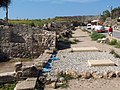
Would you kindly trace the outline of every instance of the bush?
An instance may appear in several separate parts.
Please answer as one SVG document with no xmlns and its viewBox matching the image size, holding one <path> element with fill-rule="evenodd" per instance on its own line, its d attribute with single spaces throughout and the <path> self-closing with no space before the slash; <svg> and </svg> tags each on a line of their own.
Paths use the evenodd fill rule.
<svg viewBox="0 0 120 90">
<path fill-rule="evenodd" d="M 117 40 L 116 39 L 112 39 L 109 43 L 109 45 L 116 45 L 117 44 Z"/>
<path fill-rule="evenodd" d="M 33 21 L 32 23 L 31 21 L 30 26 L 35 27 L 35 23 Z"/>
<path fill-rule="evenodd" d="M 106 36 L 102 34 L 95 32 L 94 31 L 91 35 L 92 40 L 95 40 L 93 41 L 100 39 L 107 37 Z"/>
<path fill-rule="evenodd" d="M 117 42 L 115 47 L 117 48 L 120 48 L 120 40 L 118 43 Z"/>
</svg>

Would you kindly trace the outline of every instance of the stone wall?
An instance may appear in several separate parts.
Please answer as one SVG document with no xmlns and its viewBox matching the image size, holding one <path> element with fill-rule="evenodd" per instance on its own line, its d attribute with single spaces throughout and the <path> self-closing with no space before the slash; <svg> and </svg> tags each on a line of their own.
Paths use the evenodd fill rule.
<svg viewBox="0 0 120 90">
<path fill-rule="evenodd" d="M 0 46 L 2 47 L 0 47 L 3 52 L 7 54 L 11 57 L 15 57 L 15 58 L 19 57 L 20 58 L 37 58 L 40 54 L 44 52 L 44 50 L 49 48 L 50 47 L 55 47 L 55 45 L 56 33 L 54 31 L 50 31 L 44 30 L 38 27 L 34 27 L 23 25 L 16 25 L 12 26 L 1 26 L 0 31 Z"/>
</svg>

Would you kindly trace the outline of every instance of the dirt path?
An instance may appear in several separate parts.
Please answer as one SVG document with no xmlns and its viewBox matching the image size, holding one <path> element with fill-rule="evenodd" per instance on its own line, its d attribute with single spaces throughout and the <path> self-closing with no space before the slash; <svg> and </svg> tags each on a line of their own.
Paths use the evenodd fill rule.
<svg viewBox="0 0 120 90">
<path fill-rule="evenodd" d="M 64 88 L 54 89 L 49 88 L 44 90 L 120 90 L 120 79 L 116 78 L 117 79 L 95 79 L 97 80 L 92 79 L 84 80 L 86 79 L 75 80 L 71 80 L 69 83 L 69 84 L 68 88 Z"/>
<path fill-rule="evenodd" d="M 14 66 L 15 62 L 13 62 L 7 61 L 9 62 L 4 62 L 0 63 L 0 73 L 7 72 L 13 72 L 14 70 Z M 33 64 L 33 61 L 26 61 L 28 62 L 23 62 L 23 65 L 28 65 L 28 66 Z"/>
</svg>

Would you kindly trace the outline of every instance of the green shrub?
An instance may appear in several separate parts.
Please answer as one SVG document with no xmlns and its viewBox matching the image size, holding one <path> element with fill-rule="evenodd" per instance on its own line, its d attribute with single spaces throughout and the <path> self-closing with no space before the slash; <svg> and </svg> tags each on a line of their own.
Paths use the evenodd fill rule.
<svg viewBox="0 0 120 90">
<path fill-rule="evenodd" d="M 115 47 L 117 48 L 120 48 L 120 41 L 118 42 L 117 43 Z"/>
<path fill-rule="evenodd" d="M 29 25 L 33 27 L 35 27 L 35 23 L 33 22 L 32 21 Z"/>
<path fill-rule="evenodd" d="M 109 43 L 109 45 L 116 45 L 117 44 L 117 40 L 116 39 L 112 39 Z"/>
<path fill-rule="evenodd" d="M 94 31 L 91 35 L 92 40 L 95 40 L 93 41 L 100 39 L 107 37 L 106 36 L 102 34 L 95 32 Z"/>
</svg>

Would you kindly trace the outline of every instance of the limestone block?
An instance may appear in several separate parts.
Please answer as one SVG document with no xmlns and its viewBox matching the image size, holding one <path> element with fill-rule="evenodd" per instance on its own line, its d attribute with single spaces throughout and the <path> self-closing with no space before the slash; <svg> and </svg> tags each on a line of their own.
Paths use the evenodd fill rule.
<svg viewBox="0 0 120 90">
<path fill-rule="evenodd" d="M 35 90 L 36 82 L 37 82 L 37 78 L 29 78 L 24 81 L 22 81 L 18 83 L 17 84 L 14 90 Z"/>
<path fill-rule="evenodd" d="M 100 50 L 95 47 L 73 47 L 71 50 L 71 51 L 76 52 L 83 52 L 94 51 L 92 52 L 97 51 L 98 51 Z"/>
<path fill-rule="evenodd" d="M 26 66 L 22 67 L 22 76 L 25 77 L 34 77 L 38 76 L 38 72 L 39 73 L 36 67 L 34 66 Z"/>
<path fill-rule="evenodd" d="M 76 72 L 72 70 L 68 70 L 67 72 L 66 70 L 66 74 L 72 76 L 70 77 L 77 78 L 78 77 L 77 72 Z"/>
<path fill-rule="evenodd" d="M 95 72 L 93 72 L 92 75 L 93 78 L 98 79 L 103 78 L 103 73 Z"/>
<path fill-rule="evenodd" d="M 45 86 L 47 88 L 53 88 L 54 89 L 56 85 L 55 86 L 55 82 L 52 82 L 52 83 Z"/>
<path fill-rule="evenodd" d="M 120 77 L 120 71 L 116 71 L 116 76 L 119 77 Z"/>
<path fill-rule="evenodd" d="M 82 72 L 81 74 L 82 78 L 88 79 L 92 77 L 91 73 L 89 72 Z"/>
<path fill-rule="evenodd" d="M 113 61 L 109 60 L 88 60 L 88 65 L 91 66 L 115 66 L 116 65 Z"/>
<path fill-rule="evenodd" d="M 107 74 L 108 78 L 115 78 L 117 76 L 115 72 L 111 71 L 108 71 Z"/>
<path fill-rule="evenodd" d="M 22 66 L 22 62 L 16 62 L 15 65 L 15 72 L 20 71 Z"/>
<path fill-rule="evenodd" d="M 13 76 L 15 76 L 15 72 L 8 72 L 4 73 L 0 73 L 0 84 L 5 83 L 9 83 L 15 81 L 15 77 Z"/>
</svg>

